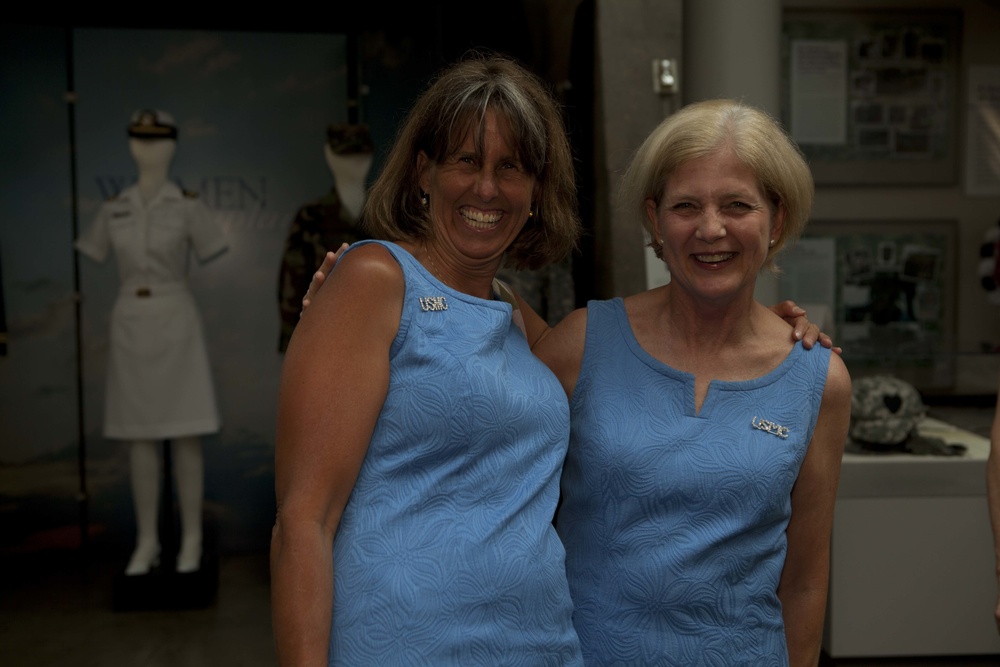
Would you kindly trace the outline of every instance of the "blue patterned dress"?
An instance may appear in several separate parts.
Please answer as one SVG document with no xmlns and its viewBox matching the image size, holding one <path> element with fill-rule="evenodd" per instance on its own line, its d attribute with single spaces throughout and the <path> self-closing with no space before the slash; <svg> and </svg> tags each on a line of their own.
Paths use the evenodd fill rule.
<svg viewBox="0 0 1000 667">
<path fill-rule="evenodd" d="M 694 411 L 694 377 L 660 363 L 640 347 L 630 327 L 622 299 L 589 303 L 584 359 L 572 400 L 571 443 L 562 481 L 563 502 L 556 523 L 566 548 L 568 575 L 575 608 L 574 619 L 587 665 L 717 665 L 725 667 L 787 665 L 787 650 L 777 589 L 787 546 L 785 530 L 790 517 L 790 494 L 813 433 L 825 382 L 830 350 L 817 346 L 808 352 L 799 343 L 775 370 L 753 381 L 712 382 L 700 413 Z M 788 428 L 787 438 L 752 426 L 755 418 Z"/>
<path fill-rule="evenodd" d="M 560 471 L 568 443 L 569 411 L 565 394 L 553 374 L 533 356 L 523 335 L 512 322 L 510 305 L 500 300 L 482 300 L 451 289 L 433 277 L 409 253 L 393 243 L 377 242 L 390 250 L 403 269 L 406 289 L 399 332 L 392 346 L 388 395 L 334 541 L 334 604 L 329 665 L 491 665 L 582 665 L 579 643 L 572 625 L 572 607 L 565 572 L 565 553 L 551 523 L 558 499 Z"/>
</svg>

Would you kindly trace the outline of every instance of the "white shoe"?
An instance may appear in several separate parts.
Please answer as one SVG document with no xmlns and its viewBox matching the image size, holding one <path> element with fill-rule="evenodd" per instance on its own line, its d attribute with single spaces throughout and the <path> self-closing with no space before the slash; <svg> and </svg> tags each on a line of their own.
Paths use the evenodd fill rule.
<svg viewBox="0 0 1000 667">
<path fill-rule="evenodd" d="M 151 569 L 159 565 L 160 549 L 158 544 L 152 545 L 141 545 L 137 546 L 130 558 L 125 570 L 125 576 L 136 576 L 148 574 Z"/>
<path fill-rule="evenodd" d="M 202 549 L 200 540 L 190 539 L 192 540 L 184 540 L 178 554 L 175 568 L 177 573 L 189 573 L 199 571 L 201 563 Z"/>
</svg>

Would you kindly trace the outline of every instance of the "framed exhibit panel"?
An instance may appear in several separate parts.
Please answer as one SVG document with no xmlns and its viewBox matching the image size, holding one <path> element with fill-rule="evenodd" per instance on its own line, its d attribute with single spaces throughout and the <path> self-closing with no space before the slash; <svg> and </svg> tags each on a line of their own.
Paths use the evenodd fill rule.
<svg viewBox="0 0 1000 667">
<path fill-rule="evenodd" d="M 807 157 L 818 185 L 950 184 L 957 181 L 957 144 L 959 87 L 960 15 L 949 11 L 881 11 L 789 10 L 784 13 L 782 56 L 782 120 Z"/>
<path fill-rule="evenodd" d="M 853 377 L 883 373 L 894 375 L 927 392 L 943 391 L 953 386 L 955 370 L 956 252 L 957 222 L 949 220 L 923 220 L 869 221 L 810 221 L 803 238 L 781 259 L 781 292 L 799 303 L 827 304 L 833 313 L 833 334 Z"/>
</svg>

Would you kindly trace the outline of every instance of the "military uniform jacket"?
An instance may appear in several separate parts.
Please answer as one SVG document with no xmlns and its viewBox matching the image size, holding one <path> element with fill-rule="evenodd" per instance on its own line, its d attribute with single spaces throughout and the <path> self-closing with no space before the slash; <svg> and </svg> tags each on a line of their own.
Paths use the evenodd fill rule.
<svg viewBox="0 0 1000 667">
<path fill-rule="evenodd" d="M 279 275 L 278 288 L 279 312 L 281 320 L 278 348 L 279 352 L 285 352 L 301 312 L 302 302 L 312 278 L 328 250 L 337 250 L 343 242 L 350 244 L 368 238 L 343 205 L 334 187 L 326 196 L 299 209 L 287 232 Z"/>
<path fill-rule="evenodd" d="M 185 280 L 187 258 L 191 249 L 202 262 L 214 257 L 228 246 L 225 237 L 207 205 L 168 182 L 146 207 L 136 186 L 125 189 L 118 197 L 103 203 L 90 227 L 76 242 L 77 251 L 101 263 L 113 248 L 122 285 L 112 311 L 104 412 L 104 436 L 121 439 L 160 439 L 217 432 L 220 423 L 200 317 Z"/>
</svg>

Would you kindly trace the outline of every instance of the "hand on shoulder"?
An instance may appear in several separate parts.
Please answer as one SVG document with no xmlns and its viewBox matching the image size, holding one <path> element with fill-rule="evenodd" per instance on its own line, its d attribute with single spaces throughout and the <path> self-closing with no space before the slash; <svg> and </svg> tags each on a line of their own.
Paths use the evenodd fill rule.
<svg viewBox="0 0 1000 667">
<path fill-rule="evenodd" d="M 302 299 L 302 308 L 299 316 L 301 318 L 323 284 L 326 278 L 335 266 L 340 258 L 350 245 L 344 243 L 335 251 L 327 251 L 320 266 L 313 275 L 306 293 Z"/>
<path fill-rule="evenodd" d="M 333 298 L 335 292 L 355 300 L 362 298 L 364 294 L 394 285 L 402 289 L 403 283 L 403 275 L 401 267 L 388 249 L 378 244 L 366 244 L 352 249 L 348 252 L 346 243 L 335 253 L 328 253 L 319 270 L 314 276 L 306 296 L 303 300 L 303 317 L 308 306 L 310 312 L 320 309 L 321 304 Z"/>
<path fill-rule="evenodd" d="M 820 330 L 818 325 L 808 320 L 806 312 L 793 301 L 787 300 L 773 306 L 769 309 L 787 322 L 793 329 L 793 337 L 796 341 L 801 340 L 805 349 L 810 349 L 818 341 L 822 347 L 830 348 L 839 355 L 843 350 L 839 347 L 835 347 L 831 337 Z"/>
<path fill-rule="evenodd" d="M 402 309 L 405 282 L 401 266 L 386 247 L 376 244 L 366 244 L 355 248 L 336 259 L 336 269 L 328 274 L 322 289 L 316 291 L 308 310 L 300 319 L 289 345 L 289 354 L 299 345 L 305 345 L 315 353 L 331 346 L 331 341 L 342 334 L 373 337 L 390 342 L 398 330 Z"/>
</svg>

